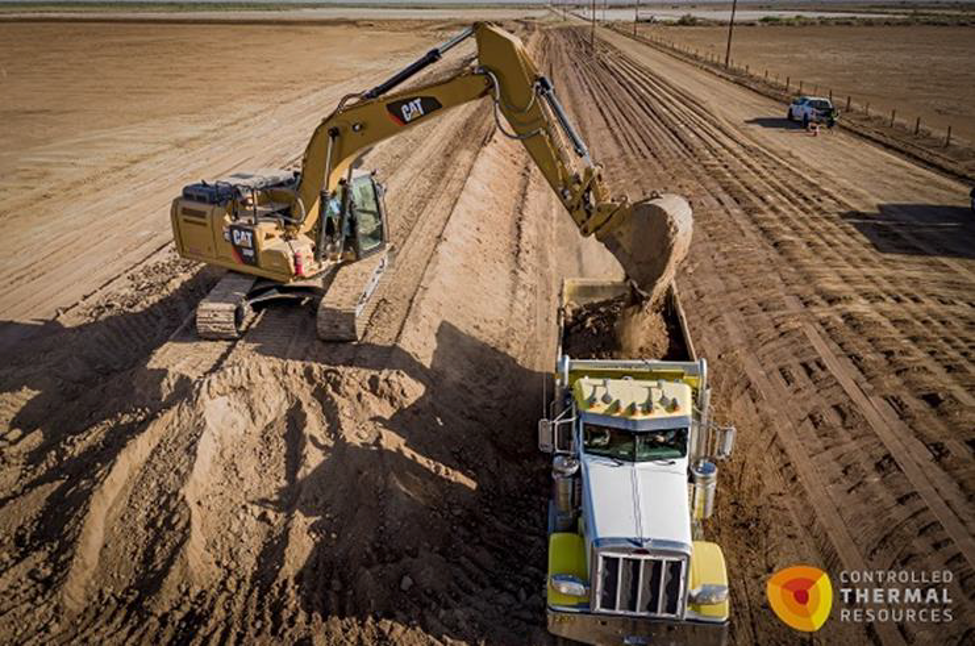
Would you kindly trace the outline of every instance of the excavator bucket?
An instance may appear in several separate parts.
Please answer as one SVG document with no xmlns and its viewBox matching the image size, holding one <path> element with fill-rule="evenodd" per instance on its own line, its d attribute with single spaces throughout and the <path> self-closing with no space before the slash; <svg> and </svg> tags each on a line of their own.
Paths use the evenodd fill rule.
<svg viewBox="0 0 977 647">
<path fill-rule="evenodd" d="M 675 275 L 676 270 L 688 253 L 692 237 L 693 223 L 691 207 L 684 198 L 673 194 L 665 194 L 658 197 L 634 203 L 629 208 L 631 213 L 614 229 L 598 237 L 619 261 L 631 281 L 646 295 L 651 306 L 661 303 Z"/>
</svg>

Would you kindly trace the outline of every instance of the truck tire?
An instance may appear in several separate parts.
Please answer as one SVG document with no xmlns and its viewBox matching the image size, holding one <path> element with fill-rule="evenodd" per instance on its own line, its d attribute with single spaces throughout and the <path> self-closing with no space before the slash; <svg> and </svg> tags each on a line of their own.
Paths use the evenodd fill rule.
<svg viewBox="0 0 977 647">
<path fill-rule="evenodd" d="M 790 123 L 795 121 L 793 114 L 792 108 L 788 108 L 787 115 L 787 119 Z"/>
<path fill-rule="evenodd" d="M 805 130 L 809 127 L 809 115 L 805 114 L 802 119 L 802 126 Z"/>
</svg>

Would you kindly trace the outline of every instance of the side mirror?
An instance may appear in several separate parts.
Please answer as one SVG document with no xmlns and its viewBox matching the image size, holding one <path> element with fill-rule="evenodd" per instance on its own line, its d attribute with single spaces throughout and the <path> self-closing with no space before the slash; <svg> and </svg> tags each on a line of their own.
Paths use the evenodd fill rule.
<svg viewBox="0 0 977 647">
<path fill-rule="evenodd" d="M 544 418 L 538 421 L 538 446 L 541 451 L 547 453 L 572 454 L 575 450 L 574 444 L 573 427 L 574 419 L 560 419 L 552 420 Z"/>
<path fill-rule="evenodd" d="M 715 430 L 715 458 L 718 460 L 724 460 L 729 458 L 732 454 L 735 443 L 736 429 L 732 424 L 727 426 L 720 427 Z"/>
<path fill-rule="evenodd" d="M 554 425 L 548 418 L 543 418 L 538 421 L 538 444 L 539 450 L 545 453 L 553 453 L 554 449 L 553 435 Z"/>
</svg>

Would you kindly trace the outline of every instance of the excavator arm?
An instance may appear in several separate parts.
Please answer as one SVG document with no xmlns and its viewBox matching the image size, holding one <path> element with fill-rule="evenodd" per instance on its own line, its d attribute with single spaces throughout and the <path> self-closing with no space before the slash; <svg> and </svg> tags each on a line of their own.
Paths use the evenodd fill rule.
<svg viewBox="0 0 977 647">
<path fill-rule="evenodd" d="M 373 179 L 352 171 L 358 158 L 376 144 L 456 107 L 486 97 L 493 101 L 497 126 L 504 135 L 521 141 L 583 236 L 595 235 L 619 261 L 628 276 L 653 305 L 664 296 L 678 262 L 685 256 L 691 235 L 691 211 L 682 197 L 665 195 L 632 204 L 626 197 L 612 197 L 596 164 L 562 108 L 548 79 L 541 75 L 518 39 L 491 24 L 477 23 L 371 90 L 346 97 L 317 127 L 304 152 L 301 171 L 239 172 L 218 180 L 187 185 L 172 204 L 171 216 L 177 249 L 183 257 L 232 269 L 197 308 L 197 333 L 210 338 L 236 338 L 247 325 L 253 305 L 278 298 L 305 298 L 311 294 L 319 299 L 317 327 L 322 339 L 358 339 L 387 262 L 382 194 Z M 401 91 L 396 88 L 470 37 L 477 42 L 477 63 L 444 80 Z"/>
<path fill-rule="evenodd" d="M 679 196 L 659 196 L 633 205 L 626 197 L 612 197 L 602 177 L 601 168 L 593 163 L 586 147 L 570 123 L 548 79 L 540 74 L 519 39 L 489 23 L 477 23 L 370 91 L 348 97 L 317 127 L 304 153 L 300 181 L 296 191 L 292 223 L 302 233 L 322 232 L 320 209 L 329 200 L 357 158 L 375 144 L 455 107 L 488 96 L 494 102 L 499 129 L 511 138 L 520 140 L 584 236 L 595 234 L 616 257 L 628 275 L 642 291 L 657 300 L 667 286 L 676 265 L 685 254 L 691 235 L 691 209 Z M 477 65 L 447 80 L 394 93 L 394 88 L 441 58 L 444 53 L 473 36 L 477 44 Z"/>
</svg>

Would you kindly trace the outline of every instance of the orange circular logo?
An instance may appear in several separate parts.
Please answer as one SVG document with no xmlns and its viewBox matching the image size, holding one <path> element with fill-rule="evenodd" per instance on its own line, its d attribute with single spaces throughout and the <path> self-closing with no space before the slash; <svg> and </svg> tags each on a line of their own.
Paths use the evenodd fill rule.
<svg viewBox="0 0 977 647">
<path fill-rule="evenodd" d="M 808 566 L 792 566 L 784 569 L 774 574 L 767 582 L 767 596 L 771 607 L 780 620 L 792 628 L 806 632 L 815 632 L 827 621 L 832 605 L 832 587 L 827 574 L 817 568 Z"/>
</svg>

